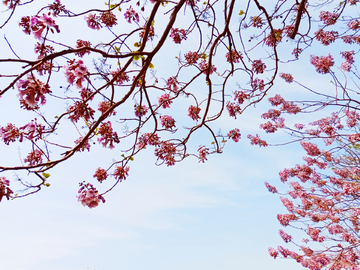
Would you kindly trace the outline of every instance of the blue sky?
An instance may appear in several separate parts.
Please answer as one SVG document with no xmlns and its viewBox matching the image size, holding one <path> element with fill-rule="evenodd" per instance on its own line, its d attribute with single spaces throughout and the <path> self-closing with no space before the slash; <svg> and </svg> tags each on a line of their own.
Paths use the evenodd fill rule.
<svg viewBox="0 0 360 270">
<path fill-rule="evenodd" d="M 267 103 L 248 110 L 237 121 L 224 116 L 214 127 L 226 131 L 238 126 L 241 130 L 243 139 L 237 144 L 228 142 L 222 155 L 211 155 L 205 164 L 198 164 L 196 158 L 191 157 L 172 167 L 156 166 L 152 149 L 139 154 L 132 163 L 128 179 L 106 195 L 106 203 L 94 209 L 84 208 L 76 199 L 78 183 L 92 178 L 95 167 L 109 165 L 110 161 L 102 157 L 116 156 L 116 152 L 96 147 L 89 153 L 80 153 L 69 162 L 61 164 L 51 171 L 50 186 L 35 195 L 10 201 L 3 200 L 0 205 L 2 240 L 0 248 L 0 260 L 4 270 L 63 270 L 110 270 L 114 269 L 147 270 L 244 269 L 301 269 L 293 260 L 275 260 L 268 255 L 267 248 L 285 245 L 278 234 L 280 227 L 275 215 L 286 212 L 277 195 L 270 194 L 264 186 L 265 181 L 282 188 L 277 172 L 299 163 L 304 152 L 298 145 L 261 149 L 250 145 L 245 135 L 259 133 L 260 115 L 269 107 Z M 307 72 L 308 62 L 307 58 L 304 65 L 303 61 L 291 66 L 286 71 L 297 71 L 299 80 L 314 85 L 329 83 L 329 77 L 310 77 Z M 31 54 L 32 46 L 24 47 L 24 42 L 33 39 L 20 34 L 15 21 L 11 27 L 14 31 L 5 32 L 13 47 L 24 55 Z M 10 99 L 1 98 L 0 112 L 6 116 L 1 119 L 0 126 L 20 118 L 22 114 L 9 114 L 14 106 L 18 106 L 16 95 Z M 6 164 L 19 159 L 19 150 L 16 145 L 8 146 L 1 144 L 0 164 Z M 303 93 L 298 88 L 279 81 L 276 92 L 295 97 L 302 97 Z M 196 147 L 204 142 L 203 133 L 199 132 L 190 143 Z M 160 58 L 154 66 L 160 70 L 166 68 L 167 62 Z M 62 35 L 66 36 L 72 24 L 62 25 Z M 9 50 L 0 53 L 1 58 L 9 57 Z M 1 38 L 0 47 L 7 48 L 5 41 Z M 105 182 L 101 188 L 105 190 L 111 184 Z M 281 142 L 286 136 L 273 136 Z M 85 36 L 92 31 L 88 29 L 80 34 Z M 7 178 L 12 179 L 16 176 L 9 173 Z M 184 46 L 182 52 L 188 52 L 188 47 Z M 305 115 L 302 120 L 312 118 Z M 6 70 L 1 66 L 0 73 Z M 4 83 L 0 81 L 1 88 Z"/>
</svg>

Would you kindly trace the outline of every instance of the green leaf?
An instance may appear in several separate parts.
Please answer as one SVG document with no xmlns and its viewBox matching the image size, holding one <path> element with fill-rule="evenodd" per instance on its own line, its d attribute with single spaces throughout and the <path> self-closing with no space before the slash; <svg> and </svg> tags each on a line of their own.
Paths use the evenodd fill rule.
<svg viewBox="0 0 360 270">
<path fill-rule="evenodd" d="M 240 16 L 244 14 L 245 12 L 242 10 L 240 10 L 239 14 Z"/>
<path fill-rule="evenodd" d="M 151 62 L 149 65 L 150 70 L 151 69 L 155 68 L 154 67 L 154 66 Z"/>
<path fill-rule="evenodd" d="M 45 183 L 44 185 L 47 187 L 51 186 L 50 185 L 50 183 Z"/>
<path fill-rule="evenodd" d="M 133 58 L 136 62 L 137 61 L 141 58 L 137 55 L 134 55 Z"/>
<path fill-rule="evenodd" d="M 46 173 L 42 173 L 42 174 L 45 178 L 49 178 L 50 176 L 50 174 Z"/>
<path fill-rule="evenodd" d="M 131 155 L 129 158 L 130 161 L 134 161 L 134 159 Z"/>
</svg>

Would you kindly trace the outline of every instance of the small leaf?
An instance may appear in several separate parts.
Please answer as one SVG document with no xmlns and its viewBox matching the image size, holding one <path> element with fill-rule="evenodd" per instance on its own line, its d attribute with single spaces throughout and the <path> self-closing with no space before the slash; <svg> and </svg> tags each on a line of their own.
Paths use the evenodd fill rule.
<svg viewBox="0 0 360 270">
<path fill-rule="evenodd" d="M 46 173 L 42 173 L 42 174 L 45 178 L 49 178 L 50 176 L 50 174 Z"/>
<path fill-rule="evenodd" d="M 240 16 L 244 14 L 245 12 L 242 10 L 240 10 L 239 14 Z"/>
<path fill-rule="evenodd" d="M 137 61 L 141 58 L 137 55 L 134 55 L 133 58 L 136 62 Z"/>
<path fill-rule="evenodd" d="M 44 185 L 47 187 L 51 186 L 50 185 L 50 183 L 45 183 Z"/>
<path fill-rule="evenodd" d="M 151 62 L 149 65 L 150 70 L 151 69 L 155 68 L 154 67 L 154 66 Z"/>
<path fill-rule="evenodd" d="M 134 161 L 134 159 L 131 155 L 129 158 L 130 161 Z"/>
</svg>

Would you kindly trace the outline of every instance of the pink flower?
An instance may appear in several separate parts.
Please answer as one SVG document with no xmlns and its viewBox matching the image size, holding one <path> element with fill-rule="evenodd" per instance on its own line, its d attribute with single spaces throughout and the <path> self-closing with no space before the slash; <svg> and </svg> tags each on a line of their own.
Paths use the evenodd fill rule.
<svg viewBox="0 0 360 270">
<path fill-rule="evenodd" d="M 170 77 L 166 82 L 167 89 L 168 89 L 173 92 L 175 93 L 177 92 L 179 88 L 178 86 L 179 82 L 177 81 L 177 77 L 173 76 L 174 77 Z"/>
<path fill-rule="evenodd" d="M 125 73 L 120 72 L 120 71 L 118 68 L 116 71 L 112 71 L 111 74 L 114 79 L 115 77 L 115 84 L 117 85 L 121 85 L 125 82 L 128 82 L 129 80 L 129 76 Z"/>
<path fill-rule="evenodd" d="M 93 176 L 95 178 L 101 183 L 102 183 L 102 181 L 107 179 L 108 174 L 106 170 L 101 168 L 98 168 Z"/>
<path fill-rule="evenodd" d="M 358 30 L 356 29 L 360 28 L 360 22 L 356 19 L 352 20 L 346 25 L 352 30 Z"/>
<path fill-rule="evenodd" d="M 291 241 L 292 240 L 292 236 L 288 234 L 286 234 L 283 230 L 279 230 L 279 233 L 283 240 L 287 243 Z"/>
<path fill-rule="evenodd" d="M 31 151 L 28 155 L 23 161 L 29 163 L 29 165 L 36 165 L 42 163 L 42 157 L 43 153 L 39 150 L 35 149 L 36 150 Z"/>
<path fill-rule="evenodd" d="M 275 186 L 270 185 L 268 182 L 265 182 L 265 185 L 269 192 L 273 193 L 277 193 L 278 192 Z"/>
<path fill-rule="evenodd" d="M 324 74 L 329 73 L 330 69 L 330 67 L 334 65 L 334 61 L 332 56 L 330 54 L 327 56 L 322 56 L 320 57 L 311 55 L 311 61 L 310 59 L 311 64 L 315 66 L 318 73 L 320 73 Z"/>
<path fill-rule="evenodd" d="M 260 60 L 254 60 L 252 64 L 252 71 L 253 71 L 257 74 L 261 73 L 261 75 L 264 71 L 266 67 L 266 65 Z"/>
<path fill-rule="evenodd" d="M 80 188 L 78 192 L 79 193 L 81 193 L 77 196 L 79 203 L 80 201 L 83 206 L 89 206 L 87 207 L 92 208 L 97 207 L 100 201 L 105 202 L 105 200 L 102 195 L 99 195 L 97 190 L 92 185 L 88 183 L 86 184 L 80 183 Z"/>
<path fill-rule="evenodd" d="M 274 29 L 272 33 L 268 36 L 265 39 L 265 44 L 268 46 L 273 47 L 277 45 L 277 44 L 281 42 L 282 38 L 282 29 Z"/>
<path fill-rule="evenodd" d="M 207 160 L 206 156 L 209 154 L 209 149 L 204 146 L 200 146 L 198 149 L 199 157 L 199 162 L 200 162 L 204 163 L 206 159 Z"/>
<path fill-rule="evenodd" d="M 293 82 L 293 76 L 290 74 L 284 73 L 280 73 L 279 76 L 285 80 L 285 81 L 289 83 Z"/>
<path fill-rule="evenodd" d="M 227 133 L 228 138 L 233 140 L 234 142 L 238 142 L 241 138 L 241 134 L 239 129 L 237 128 L 234 129 L 229 131 L 228 135 Z"/>
<path fill-rule="evenodd" d="M 259 89 L 261 91 L 263 91 L 265 86 L 264 81 L 264 80 L 257 78 L 255 78 L 255 79 L 251 81 L 251 86 L 253 90 L 254 91 L 255 91 Z"/>
<path fill-rule="evenodd" d="M 248 133 L 247 138 L 251 140 L 251 145 L 259 145 L 260 147 L 264 147 L 268 146 L 267 142 L 263 140 L 262 141 L 257 133 L 256 136 L 253 136 L 249 134 Z"/>
<path fill-rule="evenodd" d="M 148 109 L 147 108 L 145 105 L 134 105 L 135 109 L 135 114 L 137 117 L 141 117 L 145 115 L 146 115 Z"/>
<path fill-rule="evenodd" d="M 333 42 L 337 39 L 338 35 L 338 32 L 336 31 L 324 31 L 321 29 L 316 32 L 315 31 L 315 36 L 317 40 L 321 42 L 322 44 L 326 46 Z"/>
<path fill-rule="evenodd" d="M 277 94 L 273 97 L 269 98 L 269 102 L 273 105 L 271 106 L 277 106 L 284 103 L 286 101 L 278 94 Z"/>
<path fill-rule="evenodd" d="M 76 63 L 75 60 L 76 59 L 68 61 L 68 65 L 64 65 L 64 73 L 67 80 L 69 84 L 74 85 L 74 81 L 77 88 L 82 88 L 82 82 L 87 78 L 88 72 L 87 68 L 82 60 L 80 58 Z"/>
<path fill-rule="evenodd" d="M 171 128 L 175 127 L 175 121 L 171 116 L 165 115 L 160 117 L 161 123 L 162 126 L 167 129 L 173 129 Z"/>
<path fill-rule="evenodd" d="M 238 102 L 239 104 L 243 104 L 245 100 L 245 99 L 249 99 L 250 97 L 251 96 L 242 91 L 235 91 L 234 95 L 235 94 L 234 100 Z"/>
<path fill-rule="evenodd" d="M 142 135 L 138 138 L 137 148 L 138 147 L 139 149 L 143 149 L 147 146 L 145 145 L 157 145 L 161 142 L 158 140 L 160 140 L 159 136 L 155 133 L 146 133 Z"/>
<path fill-rule="evenodd" d="M 199 66 L 202 71 L 202 73 L 207 74 L 208 69 L 209 71 L 209 74 L 214 74 L 212 73 L 217 71 L 217 68 L 213 65 L 212 64 L 209 70 L 209 67 L 209 66 L 207 62 L 205 61 L 207 60 L 202 60 L 200 64 L 199 65 Z"/>
<path fill-rule="evenodd" d="M 131 21 L 135 21 L 135 22 L 139 23 L 139 16 L 137 12 L 130 6 L 125 13 L 124 16 L 128 23 L 131 23 Z"/>
<path fill-rule="evenodd" d="M 331 25 L 335 24 L 337 20 L 339 15 L 335 13 L 333 13 L 326 11 L 320 11 L 320 15 L 319 16 L 320 20 L 324 22 L 325 25 Z"/>
<path fill-rule="evenodd" d="M 278 251 L 277 253 L 276 249 L 270 247 L 269 246 L 268 251 L 271 257 L 273 257 L 275 260 L 278 255 Z"/>
<path fill-rule="evenodd" d="M 120 180 L 121 183 L 123 181 L 121 180 L 126 180 L 127 175 L 128 177 L 128 172 L 130 168 L 129 167 L 117 166 L 113 174 L 116 180 Z"/>
<path fill-rule="evenodd" d="M 175 160 L 176 148 L 173 143 L 166 141 L 162 141 L 157 147 L 155 150 L 155 157 L 156 155 L 159 161 L 159 159 L 169 166 L 175 165 Z"/>
<path fill-rule="evenodd" d="M 0 176 L 0 203 L 4 195 L 9 201 L 11 194 L 14 192 L 9 188 L 10 182 L 10 181 L 5 178 L 6 177 Z"/>
<path fill-rule="evenodd" d="M 267 113 L 262 114 L 262 116 L 261 117 L 265 119 L 270 119 L 274 121 L 278 118 L 280 117 L 281 113 L 279 110 L 270 109 Z"/>
<path fill-rule="evenodd" d="M 172 103 L 172 99 L 171 101 L 170 96 L 169 94 L 164 94 L 159 97 L 158 98 L 159 105 L 163 106 L 161 107 L 165 109 L 167 108 L 170 108 L 170 104 Z"/>
<path fill-rule="evenodd" d="M 304 141 L 300 142 L 301 145 L 305 151 L 306 151 L 309 156 L 317 156 L 321 154 L 320 150 L 319 149 L 316 144 L 314 144 L 310 142 L 305 142 Z"/>
<path fill-rule="evenodd" d="M 242 53 L 240 52 L 234 51 L 236 50 L 231 50 L 231 52 L 227 52 L 226 55 L 227 62 L 232 63 L 239 63 L 241 58 L 242 58 Z"/>
<path fill-rule="evenodd" d="M 114 143 L 120 143 L 120 139 L 118 137 L 117 132 L 113 132 L 112 126 L 110 121 L 109 121 L 101 124 L 101 125 L 99 128 L 98 132 L 101 136 L 98 140 L 99 143 L 103 143 L 102 144 L 103 147 L 107 147 L 107 144 L 109 144 L 109 148 L 111 149 L 115 148 Z"/>
<path fill-rule="evenodd" d="M 193 52 L 189 51 L 189 53 L 185 54 L 185 59 L 189 65 L 193 65 L 193 64 L 197 63 L 198 59 L 200 58 L 200 54 L 196 53 L 198 52 Z"/>
<path fill-rule="evenodd" d="M 170 37 L 172 37 L 174 42 L 177 44 L 180 44 L 182 40 L 186 40 L 187 39 L 186 35 L 186 31 L 185 29 L 173 28 L 172 27 Z"/>
<path fill-rule="evenodd" d="M 25 80 L 19 80 L 16 84 L 19 90 L 19 92 L 18 96 L 19 96 L 21 101 L 26 105 L 25 109 L 34 109 L 38 107 L 38 104 L 43 105 L 46 103 L 46 99 L 45 94 L 50 93 L 51 93 L 49 85 L 44 83 L 37 79 L 32 75 L 28 75 L 27 79 Z"/>
<path fill-rule="evenodd" d="M 195 106 L 191 105 L 188 109 L 188 116 L 190 116 L 190 118 L 196 121 L 202 118 L 199 115 L 201 109 L 197 106 Z"/>
<path fill-rule="evenodd" d="M 1 127 L 0 130 L 0 138 L 2 138 L 5 144 L 8 145 L 9 145 L 10 142 L 15 142 L 17 138 L 21 137 L 20 130 L 14 125 L 10 123 L 5 127 Z"/>
<path fill-rule="evenodd" d="M 103 114 L 110 109 L 112 104 L 111 103 L 110 101 L 103 101 L 98 104 L 98 110 Z M 112 110 L 109 114 L 109 116 L 112 115 L 116 115 L 116 112 Z"/>
<path fill-rule="evenodd" d="M 100 17 L 95 14 L 94 14 L 91 13 L 84 17 L 84 18 L 89 28 L 96 30 L 98 30 L 102 27 L 100 21 Z"/>
<path fill-rule="evenodd" d="M 226 107 L 228 111 L 230 116 L 235 118 L 236 120 L 236 114 L 241 114 L 241 109 L 239 105 L 232 102 L 227 102 Z"/>
</svg>

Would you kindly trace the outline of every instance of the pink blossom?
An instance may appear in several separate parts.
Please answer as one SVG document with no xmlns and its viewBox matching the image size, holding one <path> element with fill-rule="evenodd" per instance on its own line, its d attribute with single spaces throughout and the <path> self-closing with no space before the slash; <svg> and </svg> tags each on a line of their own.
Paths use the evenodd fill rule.
<svg viewBox="0 0 360 270">
<path fill-rule="evenodd" d="M 276 249 L 270 247 L 269 246 L 268 251 L 271 257 L 273 257 L 275 260 L 278 255 L 278 251 L 277 253 Z"/>
<path fill-rule="evenodd" d="M 359 112 L 358 114 L 355 110 L 349 111 L 351 110 L 346 110 L 345 113 L 347 117 L 347 122 L 346 120 L 348 127 L 350 127 L 351 128 L 356 126 L 357 125 L 359 120 L 360 120 L 360 117 Z"/>
<path fill-rule="evenodd" d="M 117 166 L 113 174 L 113 176 L 114 176 L 116 180 L 120 180 L 121 183 L 123 181 L 121 180 L 126 180 L 127 175 L 128 177 L 128 172 L 130 168 L 129 167 Z"/>
<path fill-rule="evenodd" d="M 212 73 L 217 71 L 217 68 L 213 65 L 212 64 L 209 70 L 209 67 L 209 66 L 206 60 L 202 60 L 199 65 L 200 68 L 204 74 L 207 74 L 208 69 L 209 71 L 209 74 L 214 74 Z"/>
<path fill-rule="evenodd" d="M 310 59 L 311 64 L 315 66 L 318 73 L 320 73 L 324 74 L 329 73 L 330 69 L 330 67 L 334 65 L 334 61 L 332 56 L 330 54 L 327 56 L 322 56 L 320 57 L 311 55 L 311 61 Z"/>
<path fill-rule="evenodd" d="M 320 20 L 324 22 L 325 25 L 331 25 L 335 24 L 339 16 L 337 13 L 333 13 L 326 11 L 320 11 L 320 15 L 319 16 Z"/>
<path fill-rule="evenodd" d="M 285 81 L 289 83 L 293 82 L 293 76 L 290 74 L 284 73 L 280 73 L 279 76 L 285 80 Z"/>
<path fill-rule="evenodd" d="M 199 157 L 199 162 L 200 162 L 204 163 L 206 159 L 207 160 L 206 156 L 209 154 L 209 149 L 204 146 L 200 146 L 198 149 Z"/>
<path fill-rule="evenodd" d="M 109 148 L 111 149 L 115 148 L 114 143 L 120 143 L 120 141 L 118 137 L 117 132 L 114 132 L 110 121 L 109 121 L 101 124 L 101 125 L 99 128 L 98 132 L 101 136 L 98 140 L 102 145 L 103 147 L 107 147 L 107 144 L 109 144 Z"/>
<path fill-rule="evenodd" d="M 139 149 L 143 149 L 147 146 L 145 145 L 155 145 L 155 146 L 159 144 L 160 143 L 159 139 L 160 140 L 159 136 L 155 133 L 146 133 L 142 135 L 138 138 L 137 148 L 138 147 Z"/>
<path fill-rule="evenodd" d="M 227 62 L 232 63 L 239 63 L 241 58 L 242 58 L 242 53 L 240 52 L 234 51 L 236 50 L 231 50 L 231 52 L 227 52 L 225 58 L 226 56 Z"/>
<path fill-rule="evenodd" d="M 37 15 L 32 17 L 26 16 L 27 17 L 22 17 L 21 21 L 19 25 L 25 29 L 23 30 L 26 34 L 30 34 L 32 32 L 34 36 L 36 39 L 40 39 L 45 29 L 47 29 L 54 33 L 54 28 L 57 33 L 59 33 L 60 32 L 59 27 L 52 18 L 45 14 L 44 15 L 43 13 L 41 17 Z"/>
<path fill-rule="evenodd" d="M 139 16 L 137 12 L 130 6 L 125 13 L 124 16 L 128 23 L 132 23 L 130 22 L 134 21 L 138 23 L 139 23 Z"/>
<path fill-rule="evenodd" d="M 294 206 L 292 202 L 288 199 L 284 197 L 280 197 L 280 199 L 285 207 L 286 207 L 289 212 L 293 212 L 294 210 Z"/>
<path fill-rule="evenodd" d="M 175 121 L 171 116 L 165 115 L 160 117 L 161 124 L 164 128 L 169 129 L 173 129 L 171 128 L 175 127 Z"/>
<path fill-rule="evenodd" d="M 279 233 L 283 240 L 287 243 L 291 241 L 292 240 L 292 236 L 284 232 L 283 230 L 279 230 Z"/>
<path fill-rule="evenodd" d="M 201 108 L 200 108 L 197 106 L 195 106 L 191 105 L 188 109 L 188 116 L 190 116 L 190 118 L 196 121 L 200 119 L 202 118 L 199 115 Z"/>
<path fill-rule="evenodd" d="M 245 100 L 245 99 L 249 99 L 250 97 L 249 95 L 242 91 L 237 91 L 233 94 L 235 94 L 234 100 L 238 102 L 239 104 L 243 104 Z"/>
<path fill-rule="evenodd" d="M 287 214 L 283 215 L 282 214 L 278 214 L 277 217 L 278 221 L 279 219 L 280 224 L 284 226 L 288 226 L 290 222 L 291 221 L 295 219 L 295 215 L 291 214 Z"/>
<path fill-rule="evenodd" d="M 79 59 L 76 63 L 75 60 L 72 60 L 68 61 L 68 64 L 64 66 L 64 73 L 67 80 L 69 84 L 73 85 L 75 81 L 75 85 L 79 88 L 82 88 L 82 82 L 86 79 L 89 72 L 88 72 L 87 68 L 84 63 L 83 60 Z"/>
<path fill-rule="evenodd" d="M 239 105 L 232 102 L 227 102 L 226 107 L 228 111 L 230 116 L 235 118 L 236 120 L 236 114 L 241 114 L 241 109 Z"/>
<path fill-rule="evenodd" d="M 88 183 L 86 184 L 80 183 L 80 188 L 78 192 L 79 193 L 81 193 L 77 196 L 79 203 L 80 201 L 83 206 L 89 206 L 87 207 L 92 208 L 97 207 L 100 201 L 105 202 L 105 200 L 102 195 L 99 195 L 97 190 L 92 185 Z"/>
<path fill-rule="evenodd" d="M 233 140 L 234 142 L 238 142 L 241 138 L 241 134 L 239 129 L 237 128 L 234 129 L 229 131 L 228 135 L 227 133 L 228 138 Z"/>
<path fill-rule="evenodd" d="M 186 54 L 185 55 L 185 59 L 189 65 L 193 65 L 196 64 L 199 59 L 200 59 L 201 55 L 196 52 L 192 52 L 190 51 Z"/>
<path fill-rule="evenodd" d="M 17 138 L 21 138 L 21 134 L 19 129 L 14 125 L 10 123 L 5 127 L 1 127 L 0 130 L 0 136 L 6 145 L 9 145 L 10 142 L 15 142 Z"/>
<path fill-rule="evenodd" d="M 280 117 L 281 113 L 279 110 L 270 109 L 267 113 L 262 114 L 262 116 L 261 117 L 265 119 L 270 119 L 274 121 L 278 118 Z"/>
<path fill-rule="evenodd" d="M 360 28 L 360 22 L 356 19 L 349 21 L 349 23 L 347 25 L 350 29 L 355 31 L 356 30 L 359 28 Z"/>
<path fill-rule="evenodd" d="M 268 182 L 265 182 L 265 185 L 269 192 L 273 193 L 277 193 L 278 192 L 275 186 L 270 185 Z"/>
<path fill-rule="evenodd" d="M 14 192 L 9 188 L 10 182 L 10 181 L 5 178 L 6 177 L 0 176 L 0 203 L 4 195 L 9 201 L 11 194 Z"/>
<path fill-rule="evenodd" d="M 18 96 L 19 96 L 21 101 L 23 101 L 23 104 L 26 105 L 25 109 L 34 109 L 38 107 L 39 103 L 43 106 L 46 102 L 46 98 L 44 94 L 51 93 L 49 85 L 44 83 L 37 79 L 32 75 L 28 75 L 27 79 L 25 80 L 19 80 L 16 84 L 19 90 L 19 92 Z"/>
<path fill-rule="evenodd" d="M 263 91 L 265 86 L 264 81 L 264 80 L 257 78 L 255 78 L 255 79 L 251 81 L 251 86 L 253 91 L 256 91 L 258 89 L 261 91 Z"/>
<path fill-rule="evenodd" d="M 263 140 L 262 141 L 257 133 L 256 136 L 253 136 L 249 134 L 248 133 L 247 138 L 251 140 L 251 145 L 259 145 L 261 147 L 263 146 L 264 147 L 268 146 L 267 142 Z"/>
<path fill-rule="evenodd" d="M 270 35 L 266 37 L 264 41 L 265 41 L 265 45 L 272 47 L 276 46 L 277 44 L 281 42 L 282 38 L 282 29 L 274 29 L 272 33 L 268 34 Z"/>
<path fill-rule="evenodd" d="M 36 149 L 30 152 L 24 160 L 24 162 L 30 163 L 28 164 L 30 165 L 36 165 L 42 163 L 42 157 L 43 153 L 40 150 Z"/>
<path fill-rule="evenodd" d="M 135 109 L 135 114 L 137 117 L 141 117 L 145 115 L 146 115 L 148 109 L 147 108 L 145 105 L 135 105 L 137 104 L 134 105 Z"/>
<path fill-rule="evenodd" d="M 337 39 L 338 35 L 338 32 L 336 31 L 324 31 L 321 29 L 316 32 L 315 31 L 315 36 L 317 40 L 321 42 L 322 44 L 326 46 L 333 42 Z"/>
<path fill-rule="evenodd" d="M 159 105 L 163 106 L 161 107 L 165 109 L 167 108 L 170 108 L 170 104 L 172 103 L 172 99 L 171 101 L 170 96 L 169 94 L 164 94 L 159 97 L 158 98 Z"/>
<path fill-rule="evenodd" d="M 252 64 L 252 72 L 253 70 L 256 74 L 263 73 L 266 67 L 266 65 L 260 60 L 254 60 Z"/>
<path fill-rule="evenodd" d="M 187 39 L 186 34 L 186 30 L 184 29 L 175 28 L 171 28 L 171 32 L 170 37 L 172 37 L 174 42 L 174 43 L 179 44 L 183 41 L 181 40 L 185 40 Z"/>
<path fill-rule="evenodd" d="M 101 183 L 102 183 L 102 181 L 106 180 L 108 176 L 108 174 L 106 170 L 101 168 L 98 168 L 95 172 L 93 176 L 95 178 Z"/>
<path fill-rule="evenodd" d="M 115 84 L 117 85 L 121 85 L 125 83 L 123 82 L 128 82 L 130 80 L 128 75 L 127 74 L 122 72 L 118 69 L 116 70 L 111 72 L 112 77 L 115 78 Z"/>
<path fill-rule="evenodd" d="M 167 89 L 168 89 L 173 92 L 175 93 L 177 92 L 179 88 L 178 86 L 179 82 L 177 81 L 177 77 L 173 76 L 174 77 L 170 77 L 166 82 L 166 85 Z"/>
<path fill-rule="evenodd" d="M 98 30 L 102 27 L 100 21 L 100 17 L 95 14 L 89 13 L 88 15 L 84 17 L 85 20 L 89 28 L 96 30 Z"/>
<path fill-rule="evenodd" d="M 302 130 L 304 128 L 304 124 L 297 123 L 293 125 L 295 126 L 294 127 L 299 130 Z"/>
<path fill-rule="evenodd" d="M 174 144 L 170 142 L 166 141 L 162 141 L 157 147 L 155 150 L 155 156 L 169 166 L 175 165 L 175 160 L 176 148 Z"/>
</svg>

